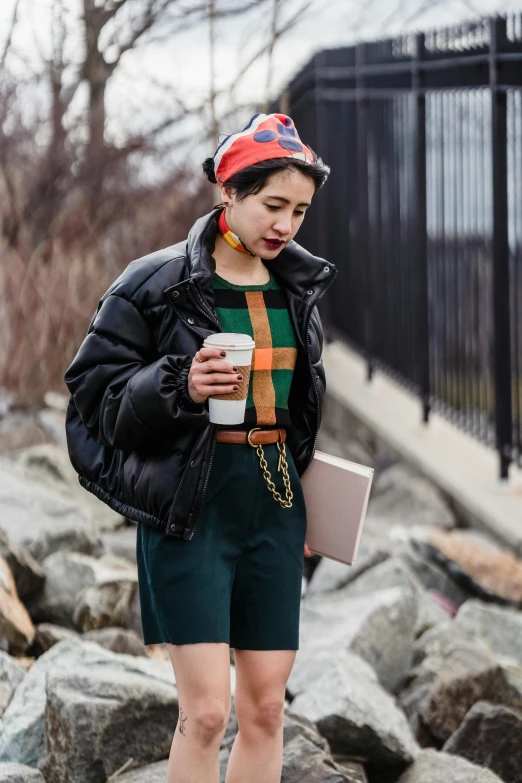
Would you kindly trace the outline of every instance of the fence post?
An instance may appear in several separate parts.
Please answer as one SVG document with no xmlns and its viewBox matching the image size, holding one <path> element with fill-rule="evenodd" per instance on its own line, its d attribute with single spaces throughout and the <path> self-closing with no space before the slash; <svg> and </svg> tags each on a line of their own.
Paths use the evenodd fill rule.
<svg viewBox="0 0 522 783">
<path fill-rule="evenodd" d="M 415 249 L 417 273 L 416 278 L 418 286 L 417 305 L 417 318 L 418 326 L 416 344 L 416 360 L 417 380 L 422 404 L 423 422 L 428 423 L 430 408 L 430 377 L 429 344 L 428 255 L 427 226 L 427 188 L 426 165 L 426 97 L 423 85 L 422 59 L 424 59 L 425 37 L 424 33 L 418 33 L 415 42 L 415 57 L 413 61 L 412 82 L 415 104 L 414 125 L 415 217 Z"/>
<path fill-rule="evenodd" d="M 507 38 L 506 20 L 500 17 L 490 18 L 490 68 L 491 114 L 493 213 L 493 320 L 494 326 L 493 345 L 495 417 L 496 444 L 500 460 L 500 479 L 507 479 L 512 456 L 512 437 L 511 355 L 510 336 L 509 246 L 508 233 L 508 185 L 507 162 L 507 93 L 499 84 L 499 71 L 501 64 L 497 55 L 504 49 Z"/>
<path fill-rule="evenodd" d="M 365 356 L 367 364 L 367 380 L 371 381 L 374 369 L 373 318 L 371 276 L 368 235 L 369 231 L 368 160 L 368 145 L 367 141 L 368 127 L 368 98 L 365 92 L 365 80 L 360 68 L 366 61 L 367 44 L 361 43 L 356 45 L 355 59 L 356 67 L 356 99 L 355 103 L 356 113 L 357 149 L 357 186 L 358 198 L 357 221 L 357 250 L 359 262 L 362 266 L 362 273 L 361 277 L 363 289 L 361 293 L 363 304 L 363 332 Z"/>
<path fill-rule="evenodd" d="M 314 64 L 315 116 L 315 148 L 324 160 L 328 160 L 328 146 L 329 138 L 327 116 L 328 107 L 323 98 L 323 80 L 320 74 L 321 70 L 325 65 L 325 54 L 321 52 L 316 55 Z M 329 193 L 328 185 L 318 194 L 317 207 L 317 241 L 318 253 L 326 258 L 330 258 L 329 232 L 332 231 L 332 223 L 330 211 L 328 207 Z M 324 337 L 326 343 L 331 342 L 331 301 L 327 293 L 320 302 L 318 307 L 323 326 Z"/>
</svg>

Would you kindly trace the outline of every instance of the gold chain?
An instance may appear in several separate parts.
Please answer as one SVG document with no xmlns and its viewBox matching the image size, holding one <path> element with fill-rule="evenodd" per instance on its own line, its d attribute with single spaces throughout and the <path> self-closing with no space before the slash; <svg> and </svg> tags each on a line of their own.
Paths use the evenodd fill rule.
<svg viewBox="0 0 522 783">
<path fill-rule="evenodd" d="M 249 445 L 256 449 L 265 480 L 271 493 L 273 494 L 275 500 L 284 508 L 288 508 L 292 506 L 293 493 L 290 487 L 290 480 L 288 470 L 288 464 L 286 458 L 286 452 L 285 443 L 275 442 L 279 452 L 279 457 L 277 471 L 279 472 L 282 468 L 283 478 L 285 489 L 286 499 L 283 499 L 279 492 L 276 490 L 275 485 L 271 479 L 271 474 L 268 468 L 268 464 L 265 458 L 264 452 L 261 444 L 254 444 L 251 440 L 251 433 L 262 428 L 257 427 L 250 430 L 247 437 Z"/>
</svg>

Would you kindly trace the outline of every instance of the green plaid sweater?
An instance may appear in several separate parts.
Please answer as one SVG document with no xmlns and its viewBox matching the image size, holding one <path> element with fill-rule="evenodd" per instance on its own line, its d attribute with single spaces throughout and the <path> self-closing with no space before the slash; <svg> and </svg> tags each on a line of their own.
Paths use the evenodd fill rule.
<svg viewBox="0 0 522 783">
<path fill-rule="evenodd" d="M 250 376 L 244 423 L 229 427 L 240 429 L 257 426 L 291 426 L 288 408 L 288 399 L 297 353 L 297 344 L 284 293 L 272 274 L 268 283 L 259 285 L 234 285 L 215 273 L 213 279 L 216 312 L 223 331 L 249 334 L 254 339 L 256 346 L 254 350 L 252 369 Z"/>
</svg>

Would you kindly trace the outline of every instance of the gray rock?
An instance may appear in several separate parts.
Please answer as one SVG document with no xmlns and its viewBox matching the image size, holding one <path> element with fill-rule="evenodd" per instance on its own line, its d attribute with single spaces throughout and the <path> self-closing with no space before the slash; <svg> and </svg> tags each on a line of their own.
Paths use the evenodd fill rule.
<svg viewBox="0 0 522 783">
<path fill-rule="evenodd" d="M 307 588 L 307 596 L 311 596 L 323 593 L 327 593 L 341 588 L 359 578 L 362 574 L 385 560 L 390 554 L 385 550 L 375 550 L 375 551 L 357 559 L 353 566 L 338 562 L 326 557 L 322 558 L 314 571 L 311 579 Z"/>
<path fill-rule="evenodd" d="M 66 640 L 55 645 L 35 662 L 15 692 L 0 724 L 0 761 L 17 761 L 33 766 L 37 766 L 43 752 L 44 744 L 44 715 L 46 699 L 45 682 L 48 673 L 68 671 L 73 672 L 78 668 L 87 667 L 106 671 L 125 672 L 147 675 L 161 684 L 174 685 L 174 674 L 170 662 L 153 660 L 148 658 L 117 654 L 109 651 L 94 643 L 75 640 Z"/>
<path fill-rule="evenodd" d="M 3 715 L 16 689 L 25 677 L 25 670 L 18 665 L 15 659 L 5 652 L 0 652 L 0 717 Z"/>
<path fill-rule="evenodd" d="M 410 571 L 419 581 L 425 589 L 434 589 L 449 599 L 454 605 L 459 606 L 469 599 L 469 593 L 453 581 L 445 570 L 439 567 L 427 558 L 423 558 L 411 545 L 406 549 L 400 553 L 399 557 Z M 411 531 L 416 534 L 417 528 Z"/>
<path fill-rule="evenodd" d="M 477 649 L 487 655 L 489 650 L 486 644 L 479 639 L 471 639 L 464 634 L 456 625 L 454 620 L 446 619 L 445 621 L 429 629 L 418 638 L 413 645 L 412 663 L 414 667 L 419 666 L 428 657 L 435 661 L 434 669 L 436 672 L 438 666 L 442 665 L 443 658 L 458 644 L 471 643 L 472 649 Z"/>
<path fill-rule="evenodd" d="M 319 733 L 315 724 L 304 716 L 297 713 L 290 706 L 286 706 L 284 714 L 283 743 L 285 745 L 292 741 L 295 737 L 300 736 L 306 738 L 308 742 L 316 745 L 316 747 L 322 751 L 329 751 L 328 743 L 326 739 Z"/>
<path fill-rule="evenodd" d="M 0 645 L 4 651 L 12 653 L 24 653 L 32 642 L 35 633 L 32 621 L 24 605 L 20 600 L 17 593 L 14 578 L 8 565 L 4 558 L 0 554 Z"/>
<path fill-rule="evenodd" d="M 80 639 L 80 633 L 65 627 L 49 623 L 40 623 L 35 628 L 35 635 L 32 646 L 30 651 L 35 657 L 39 657 L 53 646 L 59 642 L 66 639 Z"/>
<path fill-rule="evenodd" d="M 431 749 L 424 749 L 416 758 L 414 763 L 402 774 L 397 783 L 502 783 L 501 779 L 489 771 L 458 757 Z"/>
<path fill-rule="evenodd" d="M 129 613 L 133 598 L 137 590 L 137 581 L 114 579 L 112 583 L 97 584 L 84 590 L 80 595 L 72 618 L 76 626 L 84 631 L 98 630 L 112 626 L 121 626 Z"/>
<path fill-rule="evenodd" d="M 54 623 L 74 629 L 87 630 L 113 625 L 121 625 L 123 619 L 128 612 L 137 584 L 137 569 L 128 562 L 111 555 L 105 555 L 98 559 L 77 552 L 65 551 L 58 551 L 46 558 L 42 564 L 47 577 L 44 589 L 34 600 L 29 601 L 27 607 L 33 621 Z"/>
<path fill-rule="evenodd" d="M 522 713 L 511 710 L 503 706 L 480 701 L 471 708 L 460 725 L 443 746 L 442 751 L 462 757 L 477 765 L 486 767 L 496 774 L 506 783 L 520 783 L 522 764 Z"/>
<path fill-rule="evenodd" d="M 12 455 L 11 454 L 34 444 L 44 443 L 48 441 L 48 436 L 43 430 L 35 421 L 33 415 L 18 411 L 11 412 L 7 415 L 3 416 L 0 410 L 0 453 Z"/>
<path fill-rule="evenodd" d="M 377 767 L 398 765 L 410 762 L 418 751 L 418 747 L 412 735 L 405 716 L 397 706 L 394 699 L 380 686 L 372 669 L 356 656 L 345 652 L 339 656 L 335 664 L 326 668 L 323 674 L 310 682 L 307 688 L 291 702 L 292 711 L 307 718 L 315 723 L 319 731 L 328 741 L 332 753 L 352 754 L 369 761 Z"/>
<path fill-rule="evenodd" d="M 65 425 L 65 413 L 52 408 L 42 408 L 35 413 L 35 419 L 37 423 L 55 443 L 66 446 Z"/>
<path fill-rule="evenodd" d="M 417 614 L 417 600 L 414 591 L 395 588 L 374 591 L 364 596 L 346 596 L 347 587 L 342 590 L 303 599 L 301 610 L 300 631 L 300 649 L 307 650 L 329 647 L 334 650 L 349 649 L 358 654 L 375 669 L 382 685 L 388 690 L 394 692 L 403 683 L 410 666 Z"/>
<path fill-rule="evenodd" d="M 456 642 L 441 659 L 434 656 L 426 657 L 417 671 L 416 677 L 400 695 L 400 703 L 409 717 L 417 716 L 421 722 L 438 741 L 446 741 L 458 728 L 466 714 L 477 701 L 484 700 L 522 710 L 522 669 L 500 665 L 491 654 L 481 651 L 472 642 Z"/>
<path fill-rule="evenodd" d="M 522 612 L 471 599 L 461 606 L 454 620 L 455 628 L 465 636 L 483 641 L 493 652 L 509 657 L 515 662 L 522 666 Z"/>
<path fill-rule="evenodd" d="M 429 630 L 440 626 L 448 621 L 448 612 L 444 609 L 430 597 L 429 593 L 421 590 L 417 593 L 418 603 L 418 609 L 417 620 L 414 633 L 417 640 Z"/>
<path fill-rule="evenodd" d="M 137 656 L 146 656 L 147 652 L 146 648 L 141 639 L 133 632 L 123 628 L 113 627 L 83 633 L 82 639 L 98 643 L 103 647 L 116 653 L 120 653 Z"/>
<path fill-rule="evenodd" d="M 133 770 L 132 769 L 127 772 L 124 772 L 116 778 L 117 783 L 163 783 L 167 780 L 168 768 L 168 760 L 162 760 L 154 763 L 145 765 Z"/>
<path fill-rule="evenodd" d="M 281 783 L 301 783 L 305 780 L 309 783 L 355 783 L 354 779 L 339 767 L 335 763 L 328 753 L 319 749 L 317 745 L 302 735 L 298 735 L 283 747 L 283 759 Z"/>
<path fill-rule="evenodd" d="M 369 593 L 384 589 L 398 587 L 412 593 L 420 588 L 420 584 L 399 557 L 391 556 L 374 566 L 366 570 L 354 580 L 350 582 L 336 592 L 336 598 L 368 595 Z"/>
<path fill-rule="evenodd" d="M 141 607 L 138 590 L 137 589 L 131 601 L 127 615 L 122 623 L 123 627 L 124 627 L 135 632 L 139 638 L 143 638 L 143 633 L 141 617 Z"/>
<path fill-rule="evenodd" d="M 101 557 L 105 551 L 102 539 L 94 530 L 87 530 L 77 526 L 55 530 L 44 530 L 32 540 L 27 542 L 27 548 L 34 558 L 40 562 L 55 552 L 67 550 L 82 553 L 97 558 Z"/>
<path fill-rule="evenodd" d="M 437 488 L 429 481 L 421 476 L 404 462 L 390 467 L 378 476 L 373 486 L 368 508 L 368 515 L 386 519 L 390 525 L 396 523 L 407 527 L 413 524 L 420 525 L 435 525 L 449 530 L 455 526 L 455 518 L 453 513 Z"/>
<path fill-rule="evenodd" d="M 39 592 L 43 587 L 45 580 L 45 574 L 40 565 L 29 552 L 19 543 L 15 541 L 11 541 L 4 530 L 0 527 L 0 554 L 4 557 L 10 568 L 14 578 L 17 592 L 19 597 L 22 601 Z"/>
<path fill-rule="evenodd" d="M 24 546 L 28 540 L 36 537 L 42 530 L 72 527 L 79 527 L 85 529 L 93 528 L 92 517 L 76 500 L 66 498 L 42 485 L 29 482 L 22 472 L 3 458 L 0 462 L 0 508 L 2 508 L 2 526 L 11 540 L 19 541 L 23 538 Z"/>
<path fill-rule="evenodd" d="M 134 524 L 127 526 L 122 526 L 117 530 L 110 532 L 105 532 L 100 535 L 106 550 L 117 556 L 128 560 L 132 563 L 136 564 L 136 539 L 137 529 Z"/>
<path fill-rule="evenodd" d="M 45 783 L 42 773 L 37 769 L 21 764 L 13 762 L 14 763 L 0 763 L 0 783 Z"/>
<path fill-rule="evenodd" d="M 178 717 L 177 691 L 174 685 L 168 685 L 139 672 L 78 666 L 70 673 L 48 673 L 46 689 L 45 732 L 45 752 L 39 766 L 45 777 L 56 783 L 69 783 L 74 780 L 90 783 L 100 783 L 117 771 L 131 758 L 139 764 L 145 764 L 168 757 Z"/>
</svg>

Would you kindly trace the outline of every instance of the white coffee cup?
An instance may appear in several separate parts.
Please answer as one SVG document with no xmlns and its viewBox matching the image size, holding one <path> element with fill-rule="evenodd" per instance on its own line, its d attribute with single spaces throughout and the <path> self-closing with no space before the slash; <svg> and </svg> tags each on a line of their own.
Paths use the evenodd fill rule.
<svg viewBox="0 0 522 783">
<path fill-rule="evenodd" d="M 238 386 L 238 390 L 234 392 L 209 396 L 209 422 L 220 424 L 239 424 L 244 423 L 253 352 L 255 344 L 249 334 L 217 332 L 207 337 L 203 342 L 203 346 L 226 351 L 226 356 L 223 360 L 238 368 L 237 373 L 243 376 L 241 382 L 234 378 L 233 383 Z"/>
</svg>

